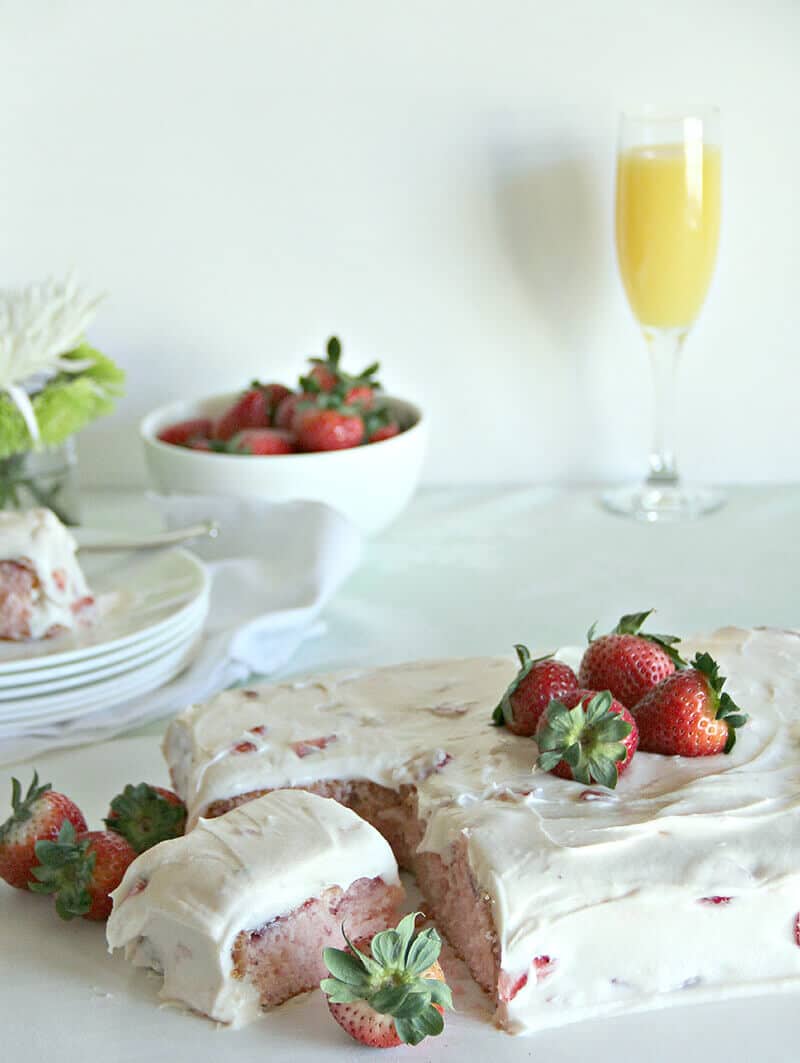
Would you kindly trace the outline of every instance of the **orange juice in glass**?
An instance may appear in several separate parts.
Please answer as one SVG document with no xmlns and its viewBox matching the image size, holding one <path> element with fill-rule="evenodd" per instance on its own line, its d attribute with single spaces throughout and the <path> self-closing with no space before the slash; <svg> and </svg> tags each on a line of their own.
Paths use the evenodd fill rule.
<svg viewBox="0 0 800 1063">
<path fill-rule="evenodd" d="M 670 439 L 675 371 L 684 341 L 704 302 L 713 273 L 719 233 L 721 204 L 721 160 L 718 113 L 712 108 L 671 111 L 647 110 L 638 115 L 622 115 L 616 179 L 616 239 L 619 267 L 629 304 L 644 334 L 650 352 L 654 375 L 656 405 L 654 437 L 650 457 L 650 472 L 644 484 L 608 492 L 603 499 L 610 509 L 647 520 L 674 519 L 708 512 L 722 504 L 721 495 L 707 488 L 688 488 L 680 483 Z"/>
</svg>

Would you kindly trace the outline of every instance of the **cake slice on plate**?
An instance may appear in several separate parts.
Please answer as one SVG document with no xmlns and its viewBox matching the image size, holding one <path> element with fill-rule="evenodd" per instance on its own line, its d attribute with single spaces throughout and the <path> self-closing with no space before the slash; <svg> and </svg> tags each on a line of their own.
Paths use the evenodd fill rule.
<svg viewBox="0 0 800 1063">
<path fill-rule="evenodd" d="M 190 834 L 160 844 L 140 855 L 131 865 L 113 897 L 114 907 L 106 928 L 110 949 L 123 947 L 134 964 L 163 972 L 162 999 L 183 1004 L 218 1021 L 238 1025 L 291 997 L 314 988 L 327 973 L 322 957 L 325 946 L 344 947 L 342 924 L 353 939 L 370 935 L 395 923 L 403 893 L 392 851 L 380 834 L 351 811 L 335 802 L 300 790 L 276 791 L 213 820 L 201 820 Z"/>
<path fill-rule="evenodd" d="M 76 542 L 52 511 L 43 507 L 26 511 L 0 511 L 0 639 L 17 641 L 44 639 L 94 620 L 94 600 L 76 558 Z"/>
</svg>

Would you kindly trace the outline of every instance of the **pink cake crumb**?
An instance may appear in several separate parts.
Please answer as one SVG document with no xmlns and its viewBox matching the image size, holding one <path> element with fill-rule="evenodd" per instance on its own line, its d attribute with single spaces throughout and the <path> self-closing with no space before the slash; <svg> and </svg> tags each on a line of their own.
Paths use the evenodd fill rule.
<svg viewBox="0 0 800 1063">
<path fill-rule="evenodd" d="M 0 640 L 23 641 L 32 638 L 31 623 L 34 605 L 42 594 L 42 585 L 33 567 L 24 560 L 14 561 L 0 561 Z M 75 599 L 69 607 L 71 613 L 81 625 L 90 625 L 96 621 L 95 601 L 91 594 Z M 68 630 L 63 624 L 52 624 L 41 638 L 52 638 Z M 55 570 L 53 574 L 60 589 L 65 591 L 67 578 L 63 570 Z"/>
<path fill-rule="evenodd" d="M 30 620 L 33 600 L 38 588 L 38 581 L 32 568 L 14 561 L 0 561 L 0 639 L 18 641 L 30 638 Z"/>
<path fill-rule="evenodd" d="M 381 878 L 369 879 L 361 878 L 344 891 L 339 886 L 326 889 L 319 898 L 310 899 L 293 911 L 253 930 L 243 931 L 237 936 L 233 950 L 234 976 L 251 982 L 258 990 L 262 1007 L 273 1007 L 299 994 L 315 988 L 328 973 L 323 960 L 323 949 L 328 946 L 346 948 L 342 932 L 343 924 L 351 940 L 371 935 L 396 923 L 398 907 L 404 897 L 401 887 L 387 885 Z"/>
<path fill-rule="evenodd" d="M 428 903 L 436 922 L 448 939 L 458 955 L 463 958 L 476 982 L 493 997 L 497 994 L 500 977 L 499 948 L 492 913 L 492 898 L 477 885 L 469 864 L 466 839 L 462 839 L 452 848 L 447 863 L 437 853 L 427 852 L 416 854 L 414 868 L 420 888 Z"/>
</svg>

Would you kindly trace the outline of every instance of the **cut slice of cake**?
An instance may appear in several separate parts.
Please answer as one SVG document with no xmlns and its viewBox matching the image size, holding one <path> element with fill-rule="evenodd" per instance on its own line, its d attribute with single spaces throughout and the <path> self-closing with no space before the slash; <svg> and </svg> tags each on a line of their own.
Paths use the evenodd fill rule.
<svg viewBox="0 0 800 1063">
<path fill-rule="evenodd" d="M 51 510 L 39 508 L 26 511 L 0 511 L 0 639 L 20 641 L 47 638 L 82 624 L 92 623 L 94 617 L 94 600 L 76 558 L 77 543 Z"/>
<path fill-rule="evenodd" d="M 202 820 L 190 834 L 157 845 L 134 860 L 113 897 L 114 907 L 106 928 L 110 949 L 123 947 L 134 965 L 153 968 L 165 975 L 161 996 L 224 1023 L 242 1024 L 265 1009 L 316 987 L 327 972 L 322 958 L 325 946 L 343 947 L 342 924 L 354 939 L 394 925 L 403 893 L 391 848 L 378 832 L 339 803 L 297 790 L 276 791 L 213 820 Z"/>
<path fill-rule="evenodd" d="M 646 1008 L 800 989 L 800 638 L 794 631 L 726 629 L 681 649 L 707 650 L 721 663 L 731 695 L 751 716 L 730 755 L 687 758 L 638 753 L 614 791 L 562 779 L 536 768 L 536 742 L 489 725 L 493 708 L 517 669 L 512 659 L 492 658 L 425 662 L 230 692 L 182 714 L 169 728 L 164 748 L 176 787 L 189 806 L 190 821 L 239 805 L 275 787 L 300 787 L 334 796 L 367 817 L 392 841 L 398 858 L 416 873 L 428 910 L 497 1005 L 497 1021 L 515 1033 Z M 581 651 L 559 654 L 576 667 Z"/>
</svg>

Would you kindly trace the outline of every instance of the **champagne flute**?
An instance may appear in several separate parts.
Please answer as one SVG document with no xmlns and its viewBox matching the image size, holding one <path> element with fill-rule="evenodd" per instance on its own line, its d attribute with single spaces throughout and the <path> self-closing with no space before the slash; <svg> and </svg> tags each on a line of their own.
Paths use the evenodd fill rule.
<svg viewBox="0 0 800 1063">
<path fill-rule="evenodd" d="M 684 485 L 679 478 L 672 442 L 675 377 L 684 342 L 704 302 L 714 268 L 719 232 L 721 196 L 721 161 L 718 110 L 711 108 L 664 110 L 650 108 L 638 113 L 623 113 L 620 120 L 616 189 L 616 244 L 620 272 L 630 307 L 642 330 L 648 347 L 653 371 L 655 410 L 649 473 L 644 483 L 610 490 L 603 495 L 602 501 L 611 511 L 649 521 L 693 518 L 721 507 L 725 498 L 713 488 Z"/>
</svg>

